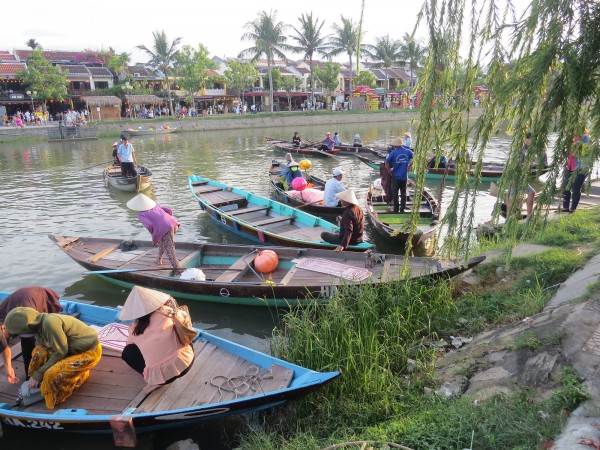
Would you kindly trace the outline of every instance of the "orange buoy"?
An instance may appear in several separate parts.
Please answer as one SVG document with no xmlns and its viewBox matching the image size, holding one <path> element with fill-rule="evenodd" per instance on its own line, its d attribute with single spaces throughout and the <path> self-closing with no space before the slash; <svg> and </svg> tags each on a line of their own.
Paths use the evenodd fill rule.
<svg viewBox="0 0 600 450">
<path fill-rule="evenodd" d="M 254 265 L 256 269 L 260 272 L 264 274 L 273 272 L 276 268 L 278 264 L 279 260 L 277 255 L 274 251 L 270 250 L 259 251 L 254 261 Z"/>
</svg>

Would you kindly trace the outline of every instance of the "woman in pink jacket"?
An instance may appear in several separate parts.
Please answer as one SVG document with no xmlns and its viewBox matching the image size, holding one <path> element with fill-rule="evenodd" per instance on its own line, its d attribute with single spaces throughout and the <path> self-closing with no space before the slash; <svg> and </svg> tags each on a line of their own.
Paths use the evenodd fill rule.
<svg viewBox="0 0 600 450">
<path fill-rule="evenodd" d="M 194 350 L 190 344 L 185 345 L 181 343 L 175 330 L 172 315 L 185 312 L 177 309 L 176 304 L 169 295 L 158 291 L 138 286 L 134 286 L 119 314 L 119 320 L 135 320 L 130 326 L 126 345 L 122 353 L 122 359 L 133 369 L 142 374 L 147 385 L 143 391 L 147 393 L 184 375 L 188 372 L 193 362 Z"/>
<path fill-rule="evenodd" d="M 158 265 L 162 265 L 162 258 L 165 252 L 174 269 L 180 269 L 181 267 L 175 251 L 174 236 L 180 225 L 180 223 L 173 216 L 172 210 L 164 206 L 158 205 L 152 199 L 141 193 L 128 202 L 127 205 L 131 210 L 138 211 L 138 217 L 146 229 L 151 233 L 153 244 L 159 246 L 159 252 L 157 260 Z"/>
</svg>

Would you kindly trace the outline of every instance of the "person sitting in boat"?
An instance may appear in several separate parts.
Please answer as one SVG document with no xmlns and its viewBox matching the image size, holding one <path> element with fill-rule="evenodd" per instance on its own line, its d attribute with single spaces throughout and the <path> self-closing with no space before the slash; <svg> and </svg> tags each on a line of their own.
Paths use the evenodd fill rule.
<svg viewBox="0 0 600 450">
<path fill-rule="evenodd" d="M 349 245 L 356 245 L 363 242 L 364 222 L 364 214 L 353 191 L 351 189 L 335 194 L 345 208 L 342 215 L 336 218 L 339 224 L 339 233 L 322 232 L 321 237 L 323 241 L 338 245 L 333 251 L 342 251 L 347 249 Z"/>
<path fill-rule="evenodd" d="M 295 132 L 292 139 L 293 144 L 298 147 L 301 143 L 301 138 L 298 132 Z"/>
<path fill-rule="evenodd" d="M 445 155 L 445 151 L 442 147 L 442 149 L 440 149 L 440 154 L 438 158 L 435 154 L 428 162 L 428 166 L 427 167 L 431 169 L 436 168 L 446 168 L 448 164 L 448 163 L 447 159 Z"/>
<path fill-rule="evenodd" d="M 170 295 L 151 289 L 134 286 L 127 298 L 124 305 L 119 314 L 119 320 L 133 320 L 129 328 L 129 332 L 125 346 L 122 353 L 122 359 L 132 368 L 142 375 L 147 384 L 143 392 L 148 393 L 164 384 L 168 384 L 187 373 L 192 365 L 194 357 L 194 351 L 191 344 L 183 345 L 180 341 L 174 327 L 173 314 L 184 314 Z"/>
<path fill-rule="evenodd" d="M 137 166 L 137 162 L 134 149 L 132 144 L 128 142 L 128 137 L 124 135 L 121 135 L 121 141 L 122 141 L 117 150 L 117 156 L 119 160 L 121 167 L 121 172 L 123 177 L 131 176 L 133 177 L 137 177 L 137 172 L 134 166 Z"/>
<path fill-rule="evenodd" d="M 362 147 L 363 145 L 362 140 L 359 133 L 356 133 L 354 137 L 353 143 L 353 147 Z"/>
<path fill-rule="evenodd" d="M 164 252 L 166 253 L 172 265 L 173 269 L 177 270 L 181 269 L 180 263 L 175 251 L 174 236 L 180 225 L 179 221 L 174 217 L 171 209 L 165 206 L 157 205 L 155 201 L 151 199 L 142 193 L 140 193 L 135 197 L 127 202 L 127 207 L 138 212 L 138 217 L 144 226 L 152 235 L 152 241 L 154 245 L 158 245 L 159 249 L 158 257 L 156 261 L 157 265 L 162 265 Z"/>
<path fill-rule="evenodd" d="M 112 144 L 113 151 L 112 153 L 113 159 L 113 165 L 120 165 L 120 162 L 118 156 L 118 149 L 119 143 L 118 141 Z"/>
<path fill-rule="evenodd" d="M 29 368 L 30 379 L 28 383 L 29 387 L 34 388 L 41 387 L 41 392 L 47 408 L 51 409 L 71 396 L 74 390 L 79 387 L 88 379 L 91 369 L 97 365 L 102 355 L 102 348 L 97 334 L 95 330 L 73 316 L 53 313 L 41 313 L 30 307 L 17 307 L 9 312 L 5 321 L 6 330 L 12 335 L 35 335 L 37 344 L 33 352 Z"/>
<path fill-rule="evenodd" d="M 344 173 L 341 168 L 338 167 L 333 169 L 332 178 L 327 181 L 324 188 L 323 202 L 324 206 L 333 207 L 341 206 L 341 203 L 339 199 L 335 194 L 345 191 L 346 189 L 341 182 Z"/>
<path fill-rule="evenodd" d="M 330 132 L 327 132 L 326 135 L 325 139 L 322 141 L 320 147 L 319 145 L 319 150 L 327 151 L 331 151 L 334 150 L 335 144 Z"/>
<path fill-rule="evenodd" d="M 286 191 L 291 189 L 292 182 L 295 178 L 303 176 L 298 163 L 292 160 L 287 165 L 286 169 L 282 172 L 280 177 L 282 178 L 283 186 Z"/>
<path fill-rule="evenodd" d="M 18 289 L 5 298 L 0 304 L 0 323 L 2 330 L 0 334 L 0 354 L 2 354 L 4 361 L 4 367 L 7 374 L 7 381 L 12 384 L 19 382 L 11 363 L 12 358 L 9 343 L 11 337 L 3 323 L 6 317 L 10 311 L 17 307 L 29 307 L 34 309 L 39 312 L 50 313 L 60 313 L 63 309 L 59 301 L 59 295 L 55 291 L 42 287 L 32 286 Z M 21 352 L 23 357 L 26 380 L 29 380 L 28 370 L 31 359 L 31 356 L 36 344 L 34 336 L 25 336 L 20 336 Z"/>
<path fill-rule="evenodd" d="M 334 146 L 340 146 L 339 135 L 338 131 L 334 132 L 333 141 L 334 139 Z"/>
</svg>

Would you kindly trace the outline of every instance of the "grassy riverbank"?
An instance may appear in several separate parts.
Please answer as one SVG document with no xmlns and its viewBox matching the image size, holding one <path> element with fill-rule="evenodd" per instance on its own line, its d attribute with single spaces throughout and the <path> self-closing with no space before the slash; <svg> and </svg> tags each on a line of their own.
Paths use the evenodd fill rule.
<svg viewBox="0 0 600 450">
<path fill-rule="evenodd" d="M 552 222 L 522 240 L 552 247 L 540 254 L 508 259 L 506 243 L 501 238 L 481 245 L 481 250 L 495 249 L 500 256 L 478 268 L 471 282 L 401 283 L 381 291 L 370 288 L 341 290 L 328 305 L 309 307 L 291 312 L 286 316 L 283 327 L 275 332 L 273 351 L 284 358 L 317 370 L 341 369 L 342 376 L 322 390 L 271 415 L 262 430 L 250 432 L 242 436 L 242 448 L 279 449 L 340 448 L 342 442 L 369 441 L 374 448 L 383 448 L 386 442 L 415 449 L 510 448 L 536 448 L 559 433 L 566 416 L 586 395 L 574 370 L 564 369 L 560 386 L 549 396 L 542 398 L 536 389 L 524 387 L 514 395 L 501 395 L 477 404 L 465 397 L 447 400 L 433 393 L 439 386 L 435 369 L 435 360 L 445 352 L 437 343 L 452 336 L 468 336 L 528 317 L 542 310 L 557 289 L 558 285 L 600 251 L 600 209 L 584 210 Z M 542 345 L 524 337 L 513 346 Z"/>
</svg>

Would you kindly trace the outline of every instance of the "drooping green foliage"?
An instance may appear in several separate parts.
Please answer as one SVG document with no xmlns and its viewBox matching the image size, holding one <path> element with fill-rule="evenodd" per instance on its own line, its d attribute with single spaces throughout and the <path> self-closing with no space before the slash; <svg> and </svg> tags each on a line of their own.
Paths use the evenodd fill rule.
<svg viewBox="0 0 600 450">
<path fill-rule="evenodd" d="M 473 0 L 443 1 L 427 0 L 419 16 L 420 24 L 427 26 L 430 44 L 423 77 L 420 81 L 421 103 L 415 166 L 418 172 L 424 172 L 427 151 L 447 146 L 448 155 L 457 162 L 459 169 L 453 199 L 445 207 L 444 222 L 449 232 L 443 250 L 449 254 L 469 253 L 471 242 L 463 237 L 472 235 L 474 212 L 474 197 L 481 184 L 468 182 L 467 172 L 472 158 L 476 163 L 475 172 L 480 170 L 485 150 L 491 138 L 500 131 L 507 131 L 512 138 L 505 174 L 500 181 L 500 191 L 519 196 L 527 191 L 529 170 L 538 166 L 547 149 L 551 170 L 534 211 L 534 220 L 548 211 L 551 200 L 559 191 L 564 166 L 574 136 L 581 136 L 585 128 L 590 128 L 592 139 L 581 156 L 583 165 L 589 168 L 599 155 L 600 109 L 598 98 L 600 91 L 600 3 L 583 0 L 534 0 L 520 18 L 511 3 L 494 0 L 479 2 Z M 480 117 L 472 120 L 473 92 L 480 68 L 487 65 L 487 80 L 490 96 Z M 515 238 L 521 204 L 518 200 L 510 204 L 506 228 Z M 532 144 L 527 152 L 522 152 L 527 132 L 532 132 Z"/>
<path fill-rule="evenodd" d="M 207 87 L 210 78 L 209 69 L 215 69 L 217 66 L 215 62 L 210 59 L 208 50 L 204 45 L 200 44 L 197 49 L 185 44 L 180 51 L 176 54 L 175 59 L 174 67 L 177 77 L 177 83 L 182 89 L 186 90 L 193 101 L 193 95 L 202 89 Z"/>
</svg>

